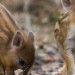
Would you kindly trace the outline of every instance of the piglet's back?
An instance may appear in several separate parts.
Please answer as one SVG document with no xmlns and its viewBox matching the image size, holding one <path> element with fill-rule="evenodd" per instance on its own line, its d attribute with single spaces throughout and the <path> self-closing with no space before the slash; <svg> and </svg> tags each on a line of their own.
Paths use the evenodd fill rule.
<svg viewBox="0 0 75 75">
<path fill-rule="evenodd" d="M 14 34 L 15 34 L 16 30 L 18 30 L 19 29 L 16 22 L 13 18 L 10 12 L 1 4 L 0 5 L 0 42 L 1 46 L 3 43 L 5 45 L 10 44 L 11 41 Z"/>
</svg>

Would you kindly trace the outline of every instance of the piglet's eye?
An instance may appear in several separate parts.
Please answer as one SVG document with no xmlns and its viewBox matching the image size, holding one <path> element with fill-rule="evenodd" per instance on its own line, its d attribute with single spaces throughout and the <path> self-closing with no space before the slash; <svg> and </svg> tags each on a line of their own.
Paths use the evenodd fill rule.
<svg viewBox="0 0 75 75">
<path fill-rule="evenodd" d="M 65 1 L 68 3 L 69 6 L 71 4 L 71 0 L 69 0 Z"/>
<path fill-rule="evenodd" d="M 18 61 L 20 65 L 21 65 L 24 70 L 27 66 L 26 62 L 24 60 L 20 58 L 18 58 Z"/>
</svg>

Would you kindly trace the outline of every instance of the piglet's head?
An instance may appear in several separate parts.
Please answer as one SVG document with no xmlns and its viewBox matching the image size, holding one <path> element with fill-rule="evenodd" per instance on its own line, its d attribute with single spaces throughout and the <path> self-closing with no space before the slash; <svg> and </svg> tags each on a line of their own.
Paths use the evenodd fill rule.
<svg viewBox="0 0 75 75">
<path fill-rule="evenodd" d="M 14 36 L 12 40 L 12 41 L 11 45 L 13 49 L 16 53 L 16 54 L 19 58 L 20 60 L 20 64 L 24 67 L 25 73 L 27 73 L 31 67 L 34 61 L 35 54 L 35 50 L 33 44 L 34 40 L 34 36 L 33 36 L 32 32 L 30 32 L 27 34 L 26 32 L 22 31 L 17 31 Z"/>
</svg>

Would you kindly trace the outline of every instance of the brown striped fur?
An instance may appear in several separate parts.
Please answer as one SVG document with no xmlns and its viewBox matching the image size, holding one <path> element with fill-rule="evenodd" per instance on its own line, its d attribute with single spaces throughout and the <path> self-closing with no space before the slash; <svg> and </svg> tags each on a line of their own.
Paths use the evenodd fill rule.
<svg viewBox="0 0 75 75">
<path fill-rule="evenodd" d="M 0 5 L 0 68 L 3 68 L 1 69 L 5 68 L 6 72 L 7 75 L 10 75 L 10 73 L 8 73 L 16 69 L 21 68 L 22 68 L 17 62 L 18 57 L 21 57 L 26 63 L 27 68 L 25 70 L 25 75 L 27 75 L 27 74 L 31 67 L 34 61 L 34 55 L 35 51 L 34 50 L 33 41 L 31 40 L 31 36 L 28 35 L 24 30 L 20 30 L 18 26 L 17 25 L 17 24 L 13 18 L 8 10 L 1 4 Z M 18 40 L 21 41 L 23 42 L 21 46 L 23 45 L 24 46 L 20 48 L 18 47 L 19 45 L 16 47 L 16 46 L 18 43 L 15 45 L 14 42 L 16 37 L 17 37 L 17 40 L 20 36 L 22 38 Z"/>
<path fill-rule="evenodd" d="M 67 71 L 66 74 L 68 75 L 72 75 L 73 74 L 74 66 L 74 59 L 72 53 L 72 48 L 71 50 L 70 46 L 72 43 L 68 40 L 72 39 L 74 38 L 68 38 L 72 35 L 70 33 L 72 30 L 71 26 L 72 26 L 70 19 L 70 14 L 71 13 L 67 12 L 65 13 L 63 14 L 65 15 L 60 16 L 58 21 L 55 26 L 55 36 L 58 46 L 60 53 L 62 54 L 67 67 Z M 65 17 L 64 18 L 64 16 L 65 16 Z M 71 44 L 70 44 L 70 43 L 71 43 Z"/>
<path fill-rule="evenodd" d="M 67 75 L 73 75 L 74 67 L 74 59 L 73 54 L 74 52 L 75 54 L 75 12 L 74 8 L 75 10 L 74 3 L 75 5 L 75 0 L 62 0 L 63 4 L 63 5 L 67 10 L 67 11 L 62 13 L 64 14 L 60 16 L 57 23 L 56 22 L 55 29 L 55 36 L 58 46 L 59 50 L 63 56 L 64 60 L 66 64 L 67 70 Z M 73 2 L 68 2 L 71 1 Z M 67 5 L 67 9 L 66 7 Z M 73 50 L 73 53 L 72 52 Z"/>
</svg>

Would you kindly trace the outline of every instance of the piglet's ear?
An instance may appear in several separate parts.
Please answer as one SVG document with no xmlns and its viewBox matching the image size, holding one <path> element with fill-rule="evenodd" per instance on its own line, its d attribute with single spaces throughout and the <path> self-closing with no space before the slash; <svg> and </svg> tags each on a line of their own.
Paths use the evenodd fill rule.
<svg viewBox="0 0 75 75">
<path fill-rule="evenodd" d="M 23 38 L 20 31 L 19 31 L 17 32 L 16 32 L 12 40 L 11 47 L 12 45 L 12 48 L 18 49 L 22 47 L 23 45 Z"/>
<path fill-rule="evenodd" d="M 62 5 L 64 10 L 69 10 L 70 9 L 72 4 L 72 0 L 61 0 Z"/>
<path fill-rule="evenodd" d="M 30 33 L 28 35 L 32 42 L 34 42 L 34 36 L 32 32 L 28 32 Z"/>
</svg>

